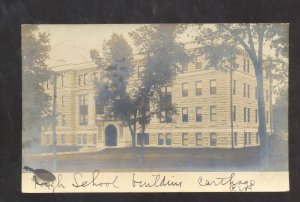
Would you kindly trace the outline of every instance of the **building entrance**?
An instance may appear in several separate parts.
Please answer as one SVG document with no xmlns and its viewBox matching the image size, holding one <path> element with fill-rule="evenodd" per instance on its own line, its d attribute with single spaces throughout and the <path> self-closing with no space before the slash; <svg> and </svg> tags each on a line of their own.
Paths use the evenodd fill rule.
<svg viewBox="0 0 300 202">
<path fill-rule="evenodd" d="M 117 146 L 117 130 L 115 126 L 111 125 L 110 125 L 106 127 L 105 132 L 105 146 Z"/>
</svg>

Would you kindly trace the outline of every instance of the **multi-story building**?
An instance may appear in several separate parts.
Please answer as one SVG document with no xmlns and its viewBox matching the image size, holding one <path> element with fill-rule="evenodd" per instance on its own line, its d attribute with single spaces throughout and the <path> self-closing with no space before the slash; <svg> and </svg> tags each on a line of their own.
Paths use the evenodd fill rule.
<svg viewBox="0 0 300 202">
<path fill-rule="evenodd" d="M 153 117 L 144 137 L 144 146 L 159 147 L 210 147 L 239 148 L 259 145 L 258 126 L 257 87 L 254 69 L 246 53 L 242 52 L 235 57 L 239 67 L 230 72 L 225 72 L 205 68 L 207 63 L 202 56 L 198 56 L 198 48 L 188 49 L 188 54 L 192 55 L 194 59 L 187 65 L 178 74 L 172 86 L 162 89 L 163 94 L 168 101 L 176 105 L 178 115 L 161 119 Z M 96 88 L 94 84 L 95 79 L 99 80 L 102 75 L 97 69 L 93 62 L 81 64 L 59 66 L 52 69 L 60 73 L 57 82 L 57 119 L 56 136 L 58 145 L 71 145 L 105 147 L 131 147 L 131 136 L 128 128 L 123 126 L 122 122 L 114 120 L 104 120 L 100 114 L 101 109 L 96 100 Z M 264 85 L 267 132 L 270 132 L 271 119 L 270 114 L 270 85 L 265 75 Z M 42 144 L 52 144 L 52 128 L 44 128 L 41 137 Z M 142 75 L 143 65 L 137 65 L 137 70 L 132 79 L 139 79 Z M 53 95 L 53 85 L 49 83 L 45 84 L 46 92 Z M 137 144 L 140 144 L 140 133 L 137 133 Z"/>
</svg>

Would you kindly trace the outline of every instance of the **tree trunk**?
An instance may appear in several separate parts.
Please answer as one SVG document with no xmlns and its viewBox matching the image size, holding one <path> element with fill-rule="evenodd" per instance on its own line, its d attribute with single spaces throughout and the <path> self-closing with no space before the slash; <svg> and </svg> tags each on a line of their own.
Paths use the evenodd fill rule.
<svg viewBox="0 0 300 202">
<path fill-rule="evenodd" d="M 268 141 L 268 137 L 266 129 L 265 110 L 264 92 L 263 73 L 262 64 L 257 64 L 256 70 L 257 85 L 258 105 L 259 125 L 258 131 L 259 135 L 260 143 L 260 156 L 261 164 L 264 165 L 268 165 L 269 161 Z"/>
<path fill-rule="evenodd" d="M 143 124 L 142 129 L 141 137 L 140 150 L 140 157 L 139 162 L 142 163 L 143 163 L 143 153 L 144 141 L 144 137 L 145 127 Z"/>
<path fill-rule="evenodd" d="M 136 154 L 136 135 L 134 134 L 132 134 L 132 150 L 133 160 L 136 160 L 137 159 Z"/>
<path fill-rule="evenodd" d="M 132 128 L 129 122 L 128 125 L 130 130 L 132 141 L 132 154 L 133 160 L 136 160 L 137 159 L 136 154 L 136 137 L 135 130 L 132 130 Z"/>
</svg>

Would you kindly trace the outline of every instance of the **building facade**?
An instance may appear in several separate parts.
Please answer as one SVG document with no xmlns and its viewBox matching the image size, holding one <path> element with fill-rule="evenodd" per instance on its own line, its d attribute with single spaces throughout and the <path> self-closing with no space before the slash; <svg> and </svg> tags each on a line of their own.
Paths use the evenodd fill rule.
<svg viewBox="0 0 300 202">
<path fill-rule="evenodd" d="M 205 68 L 207 64 L 204 58 L 198 55 L 198 48 L 187 50 L 193 59 L 189 64 L 183 67 L 181 72 L 177 76 L 172 86 L 161 89 L 165 96 L 176 105 L 178 115 L 173 116 L 171 120 L 153 117 L 144 137 L 144 145 L 151 147 L 205 147 L 238 148 L 259 146 L 258 127 L 257 86 L 254 69 L 247 54 L 242 52 L 235 58 L 239 67 L 231 72 L 225 72 Z M 57 80 L 57 118 L 56 137 L 57 145 L 70 145 L 101 147 L 128 147 L 132 146 L 130 131 L 120 121 L 110 120 L 104 120 L 100 114 L 102 108 L 96 104 L 96 88 L 94 84 L 95 79 L 100 80 L 102 75 L 92 63 L 59 66 L 52 69 L 60 74 Z M 270 85 L 265 75 L 264 85 L 267 132 L 270 132 L 271 121 L 270 110 Z M 53 144 L 52 129 L 45 127 L 41 135 L 41 144 Z M 131 79 L 138 79 L 142 75 L 143 65 L 137 65 L 136 72 Z M 53 96 L 53 84 L 48 83 L 44 85 L 46 92 Z M 137 145 L 140 145 L 140 133 L 137 133 Z"/>
</svg>

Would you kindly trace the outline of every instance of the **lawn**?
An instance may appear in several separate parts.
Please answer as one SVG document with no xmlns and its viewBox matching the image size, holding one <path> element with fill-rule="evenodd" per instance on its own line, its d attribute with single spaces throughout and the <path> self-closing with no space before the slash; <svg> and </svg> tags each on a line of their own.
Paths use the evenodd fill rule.
<svg viewBox="0 0 300 202">
<path fill-rule="evenodd" d="M 59 155 L 57 161 L 57 170 L 60 172 L 64 172 L 85 171 L 90 172 L 96 169 L 103 171 L 120 172 L 125 171 L 204 171 L 208 172 L 213 171 L 249 171 L 272 170 L 287 170 L 287 157 L 277 156 L 272 156 L 269 167 L 264 169 L 259 166 L 259 147 L 234 149 L 222 149 L 214 148 L 210 149 L 204 148 L 154 148 L 148 147 L 144 149 L 144 156 L 143 163 L 139 163 L 137 159 L 135 162 L 132 158 L 132 152 L 131 148 L 111 148 L 96 152 L 85 153 L 77 154 Z M 35 168 L 52 168 L 52 156 L 40 157 L 23 158 L 23 164 Z"/>
</svg>

